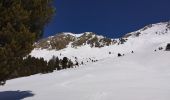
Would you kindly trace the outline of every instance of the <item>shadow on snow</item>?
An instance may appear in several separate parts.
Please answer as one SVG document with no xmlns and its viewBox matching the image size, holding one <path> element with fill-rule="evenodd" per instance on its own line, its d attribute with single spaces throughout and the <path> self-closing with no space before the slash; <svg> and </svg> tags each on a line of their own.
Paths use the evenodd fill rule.
<svg viewBox="0 0 170 100">
<path fill-rule="evenodd" d="M 0 100 L 20 100 L 25 98 L 34 96 L 34 94 L 30 91 L 22 91 L 18 90 L 16 91 L 0 91 Z"/>
</svg>

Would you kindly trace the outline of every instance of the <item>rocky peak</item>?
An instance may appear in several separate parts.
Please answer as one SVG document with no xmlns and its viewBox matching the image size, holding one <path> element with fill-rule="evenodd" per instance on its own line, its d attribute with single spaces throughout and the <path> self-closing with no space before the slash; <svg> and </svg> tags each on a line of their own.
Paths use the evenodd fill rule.
<svg viewBox="0 0 170 100">
<path fill-rule="evenodd" d="M 108 38 L 105 37 L 92 32 L 87 32 L 80 34 L 71 33 L 67 32 L 62 32 L 64 33 L 59 33 L 53 36 L 51 36 L 47 38 L 41 40 L 36 43 L 35 44 L 35 48 L 48 49 L 53 49 L 60 50 L 66 48 L 67 48 L 68 45 L 71 44 L 71 47 L 76 48 L 80 46 L 86 45 L 90 45 L 92 47 L 96 47 L 100 48 L 101 47 L 108 46 L 115 43 L 115 40 Z"/>
</svg>

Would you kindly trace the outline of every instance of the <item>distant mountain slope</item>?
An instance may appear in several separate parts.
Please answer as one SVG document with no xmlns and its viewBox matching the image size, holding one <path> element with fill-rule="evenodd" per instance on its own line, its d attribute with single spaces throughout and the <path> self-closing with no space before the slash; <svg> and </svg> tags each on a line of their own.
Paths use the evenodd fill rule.
<svg viewBox="0 0 170 100">
<path fill-rule="evenodd" d="M 61 58 L 65 56 L 77 62 L 82 62 L 87 63 L 92 61 L 100 60 L 109 57 L 116 57 L 118 53 L 125 54 L 125 55 L 129 53 L 136 52 L 140 52 L 146 49 L 149 51 L 154 51 L 152 52 L 159 50 L 164 50 L 168 42 L 169 44 L 170 42 L 170 22 L 160 22 L 162 23 L 151 24 L 137 31 L 129 33 L 122 37 L 117 39 L 110 39 L 103 36 L 100 36 L 94 33 L 90 32 L 86 32 L 81 34 L 65 33 L 55 34 L 57 35 L 53 36 L 41 40 L 36 43 L 35 44 L 35 48 L 31 53 L 32 56 L 38 57 L 42 57 L 47 60 L 49 60 L 53 55 L 58 57 Z"/>
</svg>

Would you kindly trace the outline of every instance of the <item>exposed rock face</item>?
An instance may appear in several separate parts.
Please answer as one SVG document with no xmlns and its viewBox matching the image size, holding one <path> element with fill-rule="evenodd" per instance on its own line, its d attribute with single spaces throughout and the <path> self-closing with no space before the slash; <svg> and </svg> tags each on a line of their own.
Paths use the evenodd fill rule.
<svg viewBox="0 0 170 100">
<path fill-rule="evenodd" d="M 66 48 L 67 45 L 71 42 L 75 41 L 77 39 L 75 37 L 68 34 L 69 35 L 66 35 L 61 33 L 59 34 L 58 34 L 54 36 L 49 37 L 45 39 L 43 39 L 41 40 L 36 43 L 35 44 L 36 49 L 37 48 L 48 49 L 54 49 L 58 50 Z"/>
<path fill-rule="evenodd" d="M 97 35 L 95 33 L 91 32 L 86 32 L 82 34 L 66 33 L 61 33 L 57 34 L 54 36 L 49 37 L 41 40 L 36 43 L 35 44 L 35 48 L 48 49 L 53 49 L 60 50 L 66 48 L 70 43 L 71 47 L 76 48 L 80 46 L 86 45 L 90 45 L 92 47 L 98 47 L 98 48 L 111 45 L 116 43 L 116 41 L 112 39 Z"/>
<path fill-rule="evenodd" d="M 170 30 L 170 21 L 169 21 L 166 27 Z"/>
</svg>

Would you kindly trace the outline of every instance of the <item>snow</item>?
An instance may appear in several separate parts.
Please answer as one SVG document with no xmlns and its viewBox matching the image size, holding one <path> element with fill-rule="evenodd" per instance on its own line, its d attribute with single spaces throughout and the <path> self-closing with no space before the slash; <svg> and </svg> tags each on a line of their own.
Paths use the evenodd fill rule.
<svg viewBox="0 0 170 100">
<path fill-rule="evenodd" d="M 0 91 L 7 91 L 11 90 L 13 91 L 17 90 L 26 91 L 32 91 L 34 96 L 23 99 L 26 100 L 69 100 L 111 100 L 117 99 L 116 100 L 170 100 L 169 90 L 170 92 L 170 61 L 169 63 L 170 52 L 163 51 L 155 52 L 147 51 L 147 50 L 143 52 L 136 52 L 133 54 L 128 54 L 125 56 L 118 58 L 110 57 L 106 59 L 101 60 L 96 63 L 90 63 L 86 65 L 81 66 L 77 68 L 58 71 L 49 74 L 39 75 L 35 75 L 28 77 L 20 78 L 7 81 L 6 85 L 2 87 Z"/>
<path fill-rule="evenodd" d="M 143 33 L 141 34 L 146 36 L 146 34 L 149 35 L 153 35 L 157 33 L 158 34 L 166 33 L 166 31 L 167 27 L 166 27 L 168 23 L 166 22 L 160 22 L 162 23 L 152 24 L 150 25 L 153 27 L 149 27 L 147 26 L 137 31 L 129 33 L 127 34 L 132 34 L 132 35 L 138 32 Z M 148 27 L 147 28 L 147 29 L 144 28 Z"/>
<path fill-rule="evenodd" d="M 110 46 L 106 46 L 102 48 L 92 48 L 88 45 L 86 45 L 76 48 L 78 49 L 73 48 L 69 45 L 64 49 L 58 51 L 54 50 L 38 49 L 34 49 L 30 55 L 37 57 L 42 57 L 46 60 L 49 60 L 54 54 L 60 58 L 66 56 L 71 59 L 75 61 L 74 57 L 77 57 L 79 62 L 84 61 L 86 65 L 81 65 L 80 67 L 58 71 L 54 71 L 53 73 L 45 74 L 40 74 L 34 75 L 27 77 L 19 78 L 7 81 L 7 84 L 0 89 L 0 93 L 4 91 L 18 91 L 16 90 L 25 91 L 31 91 L 33 95 L 23 99 L 26 100 L 170 100 L 170 62 L 169 60 L 170 56 L 170 52 L 164 50 L 167 44 L 170 43 L 170 32 L 159 35 L 154 32 L 164 32 L 166 23 L 160 23 L 154 25 L 146 30 L 141 31 L 142 35 L 138 37 L 130 36 L 126 43 L 120 45 L 116 44 Z M 86 63 L 90 58 L 96 59 L 100 61 L 94 63 L 90 62 Z M 117 53 L 125 54 L 125 56 L 117 57 Z M 163 47 L 163 50 L 158 50 L 159 47 Z M 135 53 L 131 53 L 132 50 Z M 156 52 L 153 50 L 157 50 Z M 111 52 L 111 54 L 108 53 Z"/>
<path fill-rule="evenodd" d="M 75 34 L 70 32 L 62 32 L 66 35 L 70 35 L 78 38 L 79 37 L 83 35 L 83 33 L 79 34 Z"/>
</svg>

